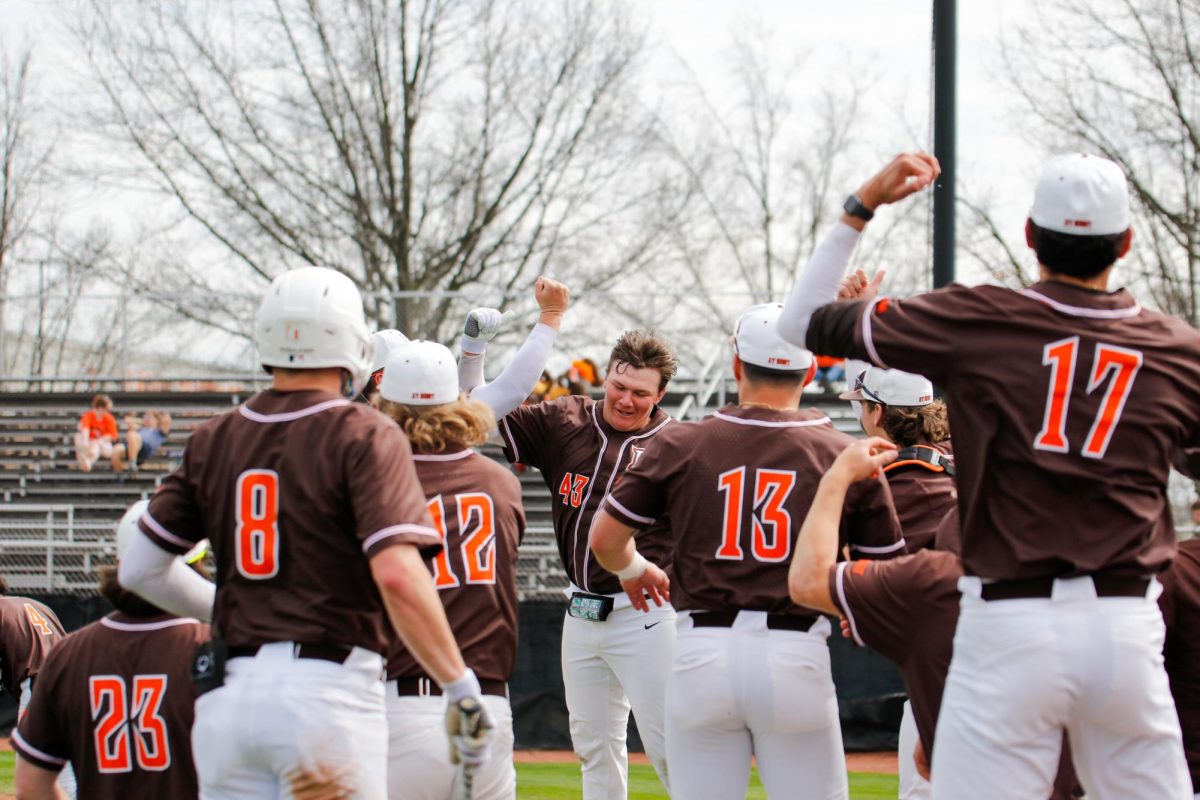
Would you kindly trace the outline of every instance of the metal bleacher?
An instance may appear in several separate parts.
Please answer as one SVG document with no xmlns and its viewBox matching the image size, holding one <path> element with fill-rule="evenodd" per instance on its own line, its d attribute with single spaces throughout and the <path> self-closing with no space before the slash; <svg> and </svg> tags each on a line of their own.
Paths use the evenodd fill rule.
<svg viewBox="0 0 1200 800">
<path fill-rule="evenodd" d="M 95 594 L 95 567 L 115 561 L 115 523 L 132 502 L 149 496 L 177 463 L 189 435 L 201 422 L 236 406 L 255 390 L 250 386 L 224 391 L 110 391 L 117 416 L 153 409 L 171 413 L 173 428 L 161 451 L 135 471 L 114 473 L 104 459 L 88 474 L 76 467 L 72 440 L 81 412 L 89 406 L 92 391 L 0 391 L 0 572 L 17 592 Z M 568 584 L 560 564 L 551 524 L 552 496 L 535 468 L 518 471 L 528 524 L 518 561 L 518 588 L 520 600 L 557 599 Z M 725 396 L 733 398 L 727 380 L 707 381 L 708 392 L 675 390 L 664 401 L 665 409 L 693 420 L 711 412 Z M 828 412 L 839 430 L 858 432 L 848 405 L 823 394 L 805 398 Z M 489 444 L 482 452 L 504 464 L 500 448 Z"/>
</svg>

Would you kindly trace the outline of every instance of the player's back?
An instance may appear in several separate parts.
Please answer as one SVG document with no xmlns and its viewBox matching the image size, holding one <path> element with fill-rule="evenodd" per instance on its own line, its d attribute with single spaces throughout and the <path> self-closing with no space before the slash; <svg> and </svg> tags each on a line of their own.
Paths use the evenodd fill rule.
<svg viewBox="0 0 1200 800">
<path fill-rule="evenodd" d="M 788 595 L 787 576 L 794 542 L 822 476 L 851 439 L 833 428 L 828 418 L 816 410 L 776 410 L 758 407 L 728 406 L 699 422 L 670 425 L 614 490 L 612 498 L 630 510 L 649 507 L 642 495 L 642 484 L 661 486 L 676 542 L 671 601 L 679 609 L 721 611 L 746 609 L 779 613 L 800 612 Z M 903 540 L 883 478 L 854 485 L 842 522 L 842 540 L 857 554 L 879 557 L 903 552 Z"/>
<path fill-rule="evenodd" d="M 1164 589 L 1160 602 L 1167 629 L 1164 650 L 1164 660 L 1181 725 L 1185 749 L 1194 787 L 1200 793 L 1200 638 L 1196 635 L 1200 627 L 1200 539 L 1192 539 L 1180 543 L 1178 552 L 1171 568 L 1160 576 Z"/>
<path fill-rule="evenodd" d="M 432 545 L 423 507 L 408 508 L 419 495 L 407 440 L 393 423 L 371 408 L 319 391 L 280 392 L 268 389 L 232 411 L 199 427 L 190 438 L 182 466 L 166 480 L 143 518 L 143 530 L 170 545 L 183 546 L 206 536 L 212 543 L 219 578 L 213 621 L 230 647 L 247 648 L 278 641 L 363 647 L 379 654 L 385 647 L 383 608 L 365 557 L 394 537 L 410 537 Z"/>
<path fill-rule="evenodd" d="M 50 650 L 66 636 L 62 625 L 52 610 L 41 602 L 25 597 L 6 595 L 0 597 L 0 668 L 4 687 L 19 701 L 28 701 L 23 696 L 23 682 L 35 678 Z"/>
<path fill-rule="evenodd" d="M 49 655 L 38 680 L 32 702 L 13 737 L 13 745 L 24 758 L 43 768 L 57 769 L 68 759 L 75 770 L 79 797 L 100 800 L 161 797 L 184 800 L 199 796 L 190 738 L 196 694 L 190 672 L 197 646 L 209 638 L 209 626 L 198 621 L 162 615 L 141 617 L 115 612 L 65 638 Z"/>
<path fill-rule="evenodd" d="M 445 546 L 439 554 L 426 560 L 464 660 L 482 681 L 506 682 L 510 678 L 516 658 L 517 628 L 516 555 L 526 526 L 520 484 L 513 473 L 487 457 L 468 449 L 438 454 L 414 454 L 417 473 L 428 499 L 430 514 Z M 408 650 L 395 642 L 388 663 L 388 679 L 427 676 Z"/>
</svg>

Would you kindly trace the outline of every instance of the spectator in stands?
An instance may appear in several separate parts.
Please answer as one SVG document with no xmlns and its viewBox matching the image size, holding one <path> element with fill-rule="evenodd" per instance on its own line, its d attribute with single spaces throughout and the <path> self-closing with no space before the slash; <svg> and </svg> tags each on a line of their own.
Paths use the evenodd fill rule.
<svg viewBox="0 0 1200 800">
<path fill-rule="evenodd" d="M 827 356 L 815 355 L 817 369 L 814 382 L 820 387 L 821 391 L 828 393 L 834 390 L 838 384 L 844 383 L 846 379 L 845 364 L 845 359 Z"/>
<path fill-rule="evenodd" d="M 113 446 L 112 463 L 114 471 L 123 471 L 130 463 L 136 468 L 159 451 L 171 429 L 172 420 L 168 412 L 146 411 L 140 419 L 134 415 L 130 414 L 124 417 L 126 428 L 126 442 Z"/>
<path fill-rule="evenodd" d="M 93 399 L 90 410 L 84 413 L 74 440 L 76 455 L 80 470 L 89 473 L 99 457 L 112 458 L 114 445 L 118 438 L 117 424 L 112 412 L 112 400 L 105 394 L 96 394 Z"/>
</svg>

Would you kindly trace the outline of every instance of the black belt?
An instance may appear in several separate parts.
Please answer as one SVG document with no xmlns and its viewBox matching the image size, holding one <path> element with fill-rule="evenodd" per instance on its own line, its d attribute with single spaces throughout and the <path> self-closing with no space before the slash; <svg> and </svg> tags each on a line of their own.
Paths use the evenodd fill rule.
<svg viewBox="0 0 1200 800">
<path fill-rule="evenodd" d="M 809 631 L 816 622 L 817 617 L 772 613 L 767 613 L 767 628 L 773 630 Z M 737 616 L 737 611 L 704 612 L 692 612 L 691 617 L 694 627 L 702 628 L 709 627 L 716 627 L 727 628 L 732 627 Z"/>
<path fill-rule="evenodd" d="M 998 581 L 983 584 L 981 598 L 986 601 L 1041 598 L 1046 599 L 1052 597 L 1054 584 L 1057 578 L 1051 577 Z M 1097 597 L 1145 597 L 1152 579 L 1143 577 L 1117 576 L 1100 573 L 1091 575 Z"/>
<path fill-rule="evenodd" d="M 322 660 L 344 665 L 353 650 L 347 647 L 327 644 L 311 644 L 299 643 L 294 645 L 293 652 L 294 657 L 298 659 L 307 659 Z M 228 658 L 251 657 L 256 656 L 262 645 L 254 645 L 252 646 L 232 646 L 228 648 Z"/>
<path fill-rule="evenodd" d="M 397 691 L 398 696 L 439 696 L 443 694 L 439 684 L 428 677 L 408 677 L 396 679 Z M 481 694 L 504 697 L 508 697 L 508 687 L 505 681 L 485 679 L 480 679 Z"/>
</svg>

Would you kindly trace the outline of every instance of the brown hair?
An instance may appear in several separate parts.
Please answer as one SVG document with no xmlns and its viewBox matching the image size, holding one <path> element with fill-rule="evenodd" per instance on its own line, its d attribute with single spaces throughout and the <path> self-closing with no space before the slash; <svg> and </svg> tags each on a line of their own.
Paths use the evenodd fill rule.
<svg viewBox="0 0 1200 800">
<path fill-rule="evenodd" d="M 937 400 L 924 406 L 911 407 L 885 406 L 880 422 L 880 426 L 891 441 L 901 448 L 908 447 L 918 444 L 935 444 L 950 438 L 950 429 L 946 404 L 941 400 Z"/>
<path fill-rule="evenodd" d="M 665 389 L 676 373 L 678 366 L 677 356 L 668 343 L 651 330 L 639 329 L 625 332 L 618 340 L 610 355 L 606 370 L 611 371 L 614 363 L 623 362 L 636 369 L 656 369 L 660 374 L 659 390 Z"/>
<path fill-rule="evenodd" d="M 104 408 L 111 409 L 113 405 L 111 398 L 105 394 L 96 394 L 91 401 L 92 408 Z"/>
<path fill-rule="evenodd" d="M 380 410 L 398 423 L 408 437 L 415 452 L 424 453 L 437 453 L 446 449 L 447 445 L 470 447 L 481 445 L 487 441 L 489 432 L 495 425 L 495 418 L 490 408 L 483 402 L 460 399 L 454 402 L 430 406 L 416 406 L 400 404 L 384 399 L 380 400 Z"/>
</svg>

